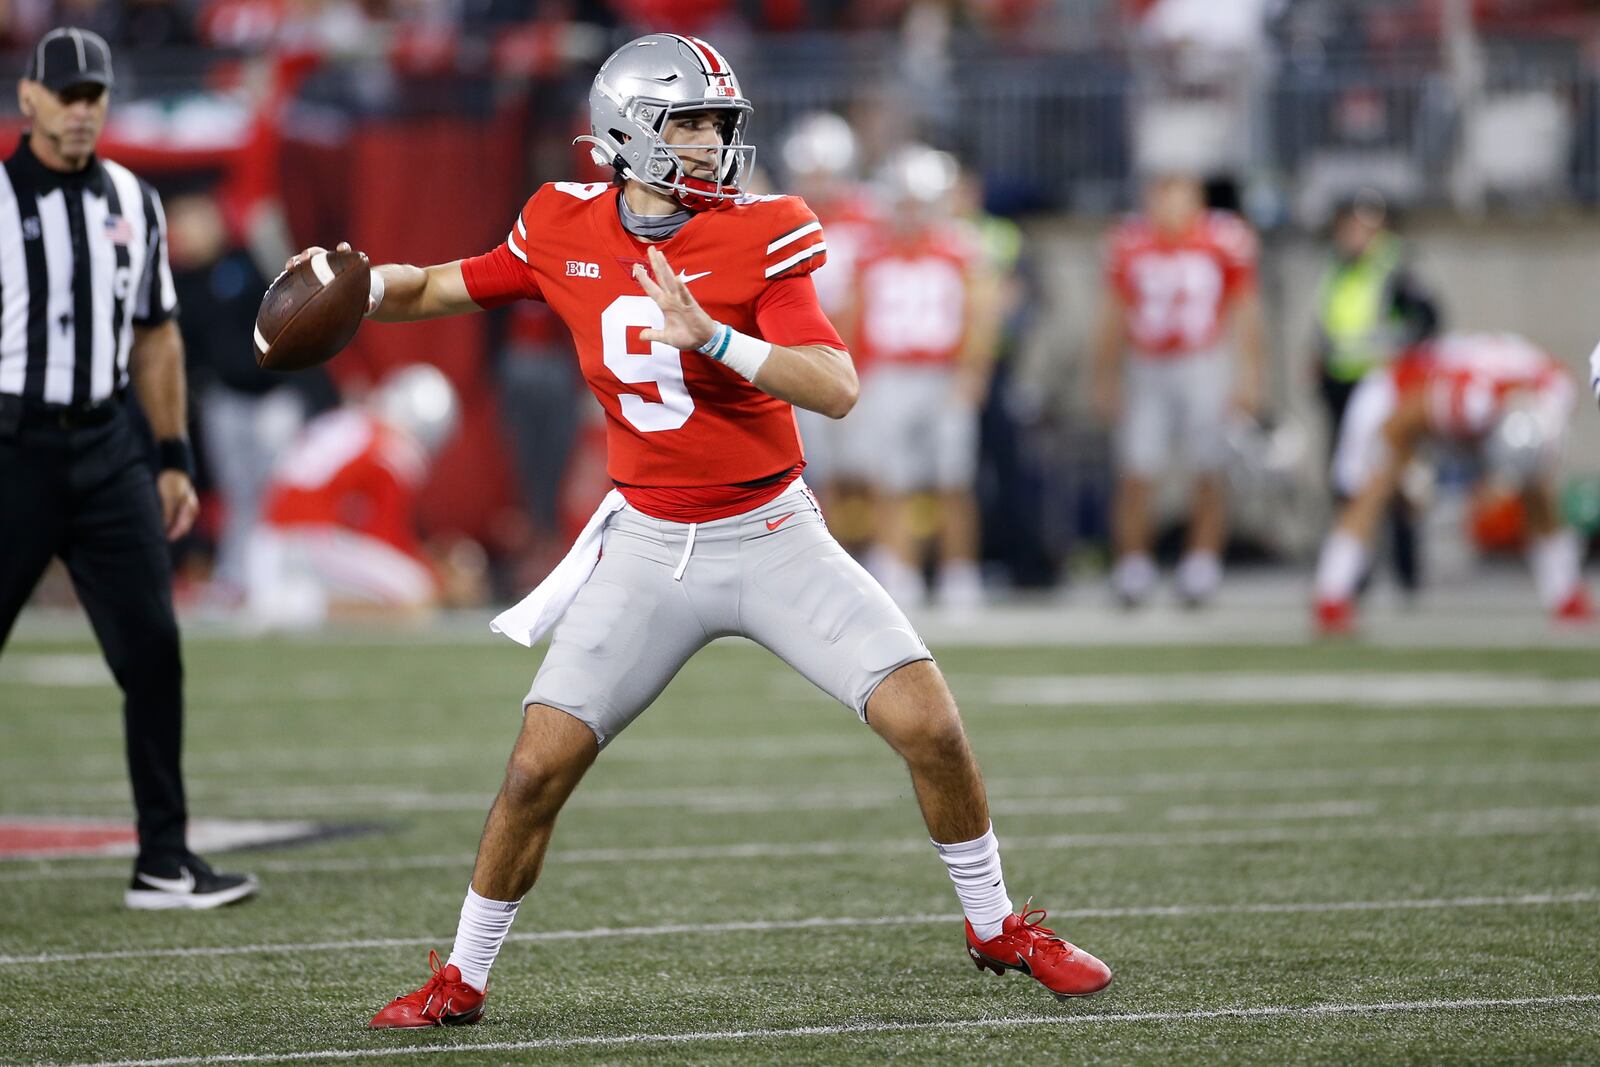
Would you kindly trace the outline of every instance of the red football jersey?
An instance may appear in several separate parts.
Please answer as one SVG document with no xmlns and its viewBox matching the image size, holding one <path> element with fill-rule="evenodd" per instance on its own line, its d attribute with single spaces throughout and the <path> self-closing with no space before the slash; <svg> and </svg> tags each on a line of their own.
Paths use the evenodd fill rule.
<svg viewBox="0 0 1600 1067">
<path fill-rule="evenodd" d="M 824 203 L 812 205 L 827 234 L 827 262 L 812 274 L 822 308 L 830 314 L 839 313 L 848 302 L 860 255 L 881 236 L 883 219 L 875 203 L 861 190 L 851 190 Z"/>
<path fill-rule="evenodd" d="M 702 354 L 639 339 L 641 330 L 663 326 L 663 314 L 632 275 L 635 264 L 647 264 L 648 243 L 634 238 L 621 226 L 614 185 L 560 182 L 542 186 L 525 205 L 505 243 L 490 253 L 462 262 L 463 277 L 473 301 L 487 308 L 521 298 L 545 300 L 571 330 L 585 379 L 607 414 L 608 474 L 618 485 L 665 488 L 730 486 L 772 477 L 802 464 L 802 451 L 791 405 L 761 391 L 734 371 Z M 674 237 L 656 244 L 709 315 L 743 333 L 788 346 L 815 344 L 845 347 L 819 307 L 809 275 L 827 258 L 820 223 L 801 199 L 781 196 L 748 196 L 720 209 L 698 213 Z"/>
<path fill-rule="evenodd" d="M 926 227 L 909 236 L 886 236 L 860 255 L 855 274 L 855 293 L 859 303 L 855 354 L 862 367 L 896 364 L 947 366 L 956 363 L 969 327 L 969 280 L 980 259 L 980 251 L 969 233 L 951 225 Z"/>
<path fill-rule="evenodd" d="M 1189 232 L 1175 239 L 1164 236 L 1142 218 L 1131 219 L 1115 229 L 1108 239 L 1106 262 L 1107 284 L 1120 294 L 1127 307 L 1126 331 L 1132 347 L 1144 355 L 1175 357 L 1206 350 L 1221 339 L 1227 309 L 1234 298 L 1256 284 L 1257 240 L 1245 221 L 1228 212 L 1207 212 Z"/>
<path fill-rule="evenodd" d="M 267 524 L 278 528 L 337 527 L 375 538 L 413 557 L 422 558 L 415 527 L 415 500 L 427 471 L 427 457 L 417 442 L 363 411 L 347 408 L 332 411 L 313 420 L 275 466 L 265 495 L 263 515 Z"/>
<path fill-rule="evenodd" d="M 1450 334 L 1418 346 L 1395 361 L 1388 369 L 1402 395 L 1422 391 L 1430 430 L 1445 437 L 1470 438 L 1490 430 L 1504 412 L 1508 398 L 1514 394 L 1528 391 L 1546 394 L 1559 408 L 1574 387 L 1570 376 L 1560 361 L 1529 341 L 1515 334 Z"/>
</svg>

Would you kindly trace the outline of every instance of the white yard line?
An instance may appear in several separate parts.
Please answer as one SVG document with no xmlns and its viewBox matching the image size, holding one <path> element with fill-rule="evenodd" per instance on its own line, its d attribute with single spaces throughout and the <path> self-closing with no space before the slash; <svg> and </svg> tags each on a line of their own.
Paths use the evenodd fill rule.
<svg viewBox="0 0 1600 1067">
<path fill-rule="evenodd" d="M 1379 806 L 1374 800 L 1336 799 L 1306 803 L 1290 803 L 1248 806 L 1200 805 L 1179 805 L 1168 808 L 1164 816 L 1168 821 L 1183 822 L 1230 821 L 1280 821 L 1302 819 L 1359 818 L 1376 814 Z"/>
<path fill-rule="evenodd" d="M 1006 849 L 1097 849 L 1200 847 L 1281 843 L 1299 845 L 1336 841 L 1419 840 L 1600 832 L 1600 806 L 1580 805 L 1565 807 L 1504 808 L 1427 813 L 1418 823 L 1377 823 L 1361 825 L 1293 826 L 1187 831 L 1125 831 L 1047 835 L 1006 835 L 1003 840 Z M 930 848 L 924 840 L 909 839 L 779 843 L 751 842 L 723 845 L 578 849 L 553 852 L 549 860 L 556 864 L 611 863 L 631 864 L 723 861 L 830 856 L 873 856 L 922 852 Z M 474 854 L 462 852 L 439 855 L 264 860 L 245 864 L 255 871 L 281 873 L 377 872 L 456 867 L 470 868 Z M 126 868 L 74 867 L 0 872 L 0 883 L 102 878 L 126 873 Z"/>
<path fill-rule="evenodd" d="M 1086 675 L 1082 674 L 1028 675 L 997 678 L 992 675 L 955 675 L 949 680 L 956 696 L 975 696 L 981 702 L 1069 709 L 1092 709 L 1128 705 L 1356 705 L 1382 707 L 1448 706 L 1495 711 L 1526 707 L 1600 707 L 1600 679 L 1553 679 L 1532 675 L 1461 672 L 1314 672 L 1205 672 Z"/>
<path fill-rule="evenodd" d="M 1066 774 L 1043 777 L 999 777 L 987 779 L 991 800 L 1019 803 L 1109 799 L 1115 794 L 1154 794 L 1195 791 L 1285 791 L 1348 787 L 1436 788 L 1600 782 L 1600 763 L 1572 761 L 1510 763 L 1322 768 L 1317 767 L 1096 774 Z M 897 805 L 910 799 L 909 785 L 868 788 L 842 783 L 836 786 L 786 791 L 759 785 L 637 788 L 595 787 L 578 791 L 572 808 L 619 809 L 678 807 L 707 812 L 731 811 L 753 813 L 796 811 L 853 810 L 872 805 Z M 187 774 L 192 805 L 199 807 L 232 798 L 257 810 L 278 808 L 304 800 L 306 806 L 397 805 L 412 811 L 459 810 L 471 802 L 485 808 L 493 792 L 434 792 L 385 784 L 360 785 L 256 786 L 241 782 L 238 774 L 224 778 Z M 60 803 L 113 801 L 122 815 L 129 787 L 120 768 L 116 779 L 97 783 L 57 781 L 6 785 L 5 795 Z"/>
<path fill-rule="evenodd" d="M 181 1067 L 209 1063 L 257 1063 L 354 1059 L 374 1057 L 552 1050 L 589 1047 L 606 1048 L 646 1045 L 679 1045 L 752 1040 L 776 1040 L 847 1035 L 1003 1029 L 1025 1026 L 1050 1027 L 1078 1027 L 1121 1024 L 1320 1017 L 1492 1009 L 1536 1008 L 1600 1004 L 1600 994 L 1562 994 L 1511 998 L 1467 998 L 1307 1005 L 1268 1005 L 1187 1011 L 1114 1013 L 940 1020 L 925 1022 L 872 1022 L 821 1026 L 671 1033 L 647 1033 L 493 1042 L 368 1047 L 360 1049 L 329 1049 L 297 1052 L 240 1054 L 139 1060 L 97 1061 L 72 1067 Z"/>
<path fill-rule="evenodd" d="M 1049 913 L 1056 919 L 1178 918 L 1204 915 L 1324 913 L 1562 906 L 1600 902 L 1600 890 L 1559 893 L 1389 900 L 1385 901 L 1275 902 L 1065 909 Z M 952 924 L 962 922 L 961 913 L 855 918 L 813 917 L 794 920 L 762 920 L 511 933 L 507 940 L 536 943 L 752 932 Z M 0 956 L 0 966 L 40 965 L 114 960 L 284 954 L 443 945 L 451 941 L 450 935 L 422 937 L 121 950 Z"/>
</svg>

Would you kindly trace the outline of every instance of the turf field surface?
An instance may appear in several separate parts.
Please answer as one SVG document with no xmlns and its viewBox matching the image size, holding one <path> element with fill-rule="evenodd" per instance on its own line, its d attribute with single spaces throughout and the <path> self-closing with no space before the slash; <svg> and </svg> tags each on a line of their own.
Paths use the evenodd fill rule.
<svg viewBox="0 0 1600 1067">
<path fill-rule="evenodd" d="M 187 769 L 196 816 L 310 821 L 360 832 L 211 858 L 262 875 L 260 899 L 213 914 L 131 914 L 118 907 L 127 864 L 105 859 L 0 862 L 0 1063 L 388 1062 L 693 1063 L 1572 1063 L 1600 1062 L 1600 669 L 1589 647 L 1404 647 L 1266 642 L 978 647 L 935 641 L 988 778 L 1011 891 L 1051 910 L 1047 923 L 1111 963 L 1118 979 L 1103 996 L 1060 1005 L 1023 976 L 979 973 L 964 955 L 954 895 L 921 827 L 902 768 L 872 733 L 754 646 L 730 641 L 708 648 L 603 756 L 562 817 L 548 865 L 495 969 L 485 1023 L 448 1031 L 369 1033 L 363 1023 L 388 998 L 422 983 L 428 947 L 447 951 L 482 816 L 496 785 L 537 655 L 474 633 L 274 640 L 192 634 L 186 648 L 191 709 Z M 25 628 L 0 658 L 0 813 L 44 816 L 127 815 L 117 698 L 85 633 Z"/>
</svg>

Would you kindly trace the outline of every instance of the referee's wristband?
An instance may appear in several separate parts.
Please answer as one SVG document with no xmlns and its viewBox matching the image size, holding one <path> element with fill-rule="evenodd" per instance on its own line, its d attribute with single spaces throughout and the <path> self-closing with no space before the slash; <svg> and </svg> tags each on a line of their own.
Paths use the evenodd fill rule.
<svg viewBox="0 0 1600 1067">
<path fill-rule="evenodd" d="M 159 469 L 164 472 L 170 470 L 180 471 L 192 479 L 195 473 L 193 452 L 189 441 L 182 437 L 173 437 L 160 440 L 157 445 Z"/>
<path fill-rule="evenodd" d="M 722 363 L 752 382 L 771 353 L 773 345 L 769 342 L 740 333 L 724 323 L 717 323 L 710 339 L 696 350 Z"/>
</svg>

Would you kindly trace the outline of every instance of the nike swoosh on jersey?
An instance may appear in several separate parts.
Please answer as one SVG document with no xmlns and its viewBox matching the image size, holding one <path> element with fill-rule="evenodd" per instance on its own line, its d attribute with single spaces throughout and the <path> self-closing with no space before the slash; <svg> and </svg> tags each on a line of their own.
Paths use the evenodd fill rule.
<svg viewBox="0 0 1600 1067">
<path fill-rule="evenodd" d="M 186 868 L 180 868 L 182 877 L 178 879 L 170 879 L 157 877 L 140 871 L 138 875 L 139 880 L 156 889 L 168 892 L 179 893 L 192 893 L 197 885 L 193 873 Z"/>
<path fill-rule="evenodd" d="M 791 512 L 774 520 L 768 520 L 765 525 L 769 531 L 774 531 L 784 524 L 787 520 L 793 516 L 797 512 Z"/>
<path fill-rule="evenodd" d="M 708 271 L 690 275 L 681 270 L 677 276 L 679 280 L 686 284 L 703 277 L 707 276 L 712 272 Z"/>
</svg>

